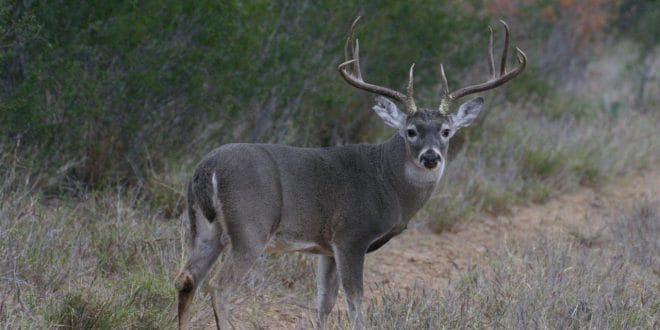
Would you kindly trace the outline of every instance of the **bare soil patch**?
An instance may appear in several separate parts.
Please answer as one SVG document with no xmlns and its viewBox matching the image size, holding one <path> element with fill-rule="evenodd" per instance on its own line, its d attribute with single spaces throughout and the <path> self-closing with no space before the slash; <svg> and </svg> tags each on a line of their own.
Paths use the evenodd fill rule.
<svg viewBox="0 0 660 330">
<path fill-rule="evenodd" d="M 452 279 L 463 271 L 472 263 L 477 262 L 484 253 L 498 248 L 510 240 L 528 237 L 538 232 L 559 231 L 568 235 L 577 229 L 596 230 L 603 225 L 601 221 L 624 207 L 644 198 L 655 200 L 660 196 L 660 173 L 655 172 L 632 178 L 619 179 L 602 188 L 594 189 L 584 189 L 561 196 L 543 205 L 533 205 L 513 208 L 509 214 L 497 216 L 481 215 L 472 221 L 459 225 L 451 232 L 435 234 L 421 228 L 414 228 L 406 231 L 367 258 L 365 276 L 368 295 L 377 295 L 382 284 L 387 284 L 402 290 L 410 290 L 416 285 L 439 289 L 445 288 Z"/>
</svg>

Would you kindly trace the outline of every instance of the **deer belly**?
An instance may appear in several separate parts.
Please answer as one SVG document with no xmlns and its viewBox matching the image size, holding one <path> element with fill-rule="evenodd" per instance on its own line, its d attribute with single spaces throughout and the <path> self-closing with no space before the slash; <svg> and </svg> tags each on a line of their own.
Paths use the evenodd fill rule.
<svg viewBox="0 0 660 330">
<path fill-rule="evenodd" d="M 314 254 L 332 255 L 332 251 L 314 242 L 276 235 L 274 235 L 266 245 L 264 251 L 270 253 L 277 253 L 298 252 Z"/>
</svg>

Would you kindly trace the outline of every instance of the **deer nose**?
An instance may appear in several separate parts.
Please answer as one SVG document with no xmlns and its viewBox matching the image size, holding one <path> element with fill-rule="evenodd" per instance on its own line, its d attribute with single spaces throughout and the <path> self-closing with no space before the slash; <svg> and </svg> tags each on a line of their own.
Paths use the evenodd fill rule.
<svg viewBox="0 0 660 330">
<path fill-rule="evenodd" d="M 435 168 L 441 160 L 441 159 L 440 155 L 436 152 L 430 149 L 423 153 L 420 157 L 420 161 L 426 168 L 431 169 Z"/>
</svg>

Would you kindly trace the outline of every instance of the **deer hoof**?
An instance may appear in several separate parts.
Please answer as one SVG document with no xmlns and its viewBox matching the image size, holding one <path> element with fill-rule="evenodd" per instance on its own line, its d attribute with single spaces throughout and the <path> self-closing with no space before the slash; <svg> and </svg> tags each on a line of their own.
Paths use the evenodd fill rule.
<svg viewBox="0 0 660 330">
<path fill-rule="evenodd" d="M 194 286 L 194 280 L 192 275 L 187 271 L 184 271 L 180 273 L 175 281 L 174 285 L 177 291 L 182 292 L 189 292 L 193 290 Z"/>
</svg>

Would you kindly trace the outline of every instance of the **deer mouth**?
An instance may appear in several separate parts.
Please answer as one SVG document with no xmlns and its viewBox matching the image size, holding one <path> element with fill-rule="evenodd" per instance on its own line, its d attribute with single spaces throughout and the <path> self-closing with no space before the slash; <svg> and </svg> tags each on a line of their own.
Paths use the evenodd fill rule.
<svg viewBox="0 0 660 330">
<path fill-rule="evenodd" d="M 438 161 L 434 160 L 428 160 L 426 161 L 422 161 L 423 166 L 427 168 L 428 169 L 433 169 L 437 167 L 438 163 Z"/>
</svg>

